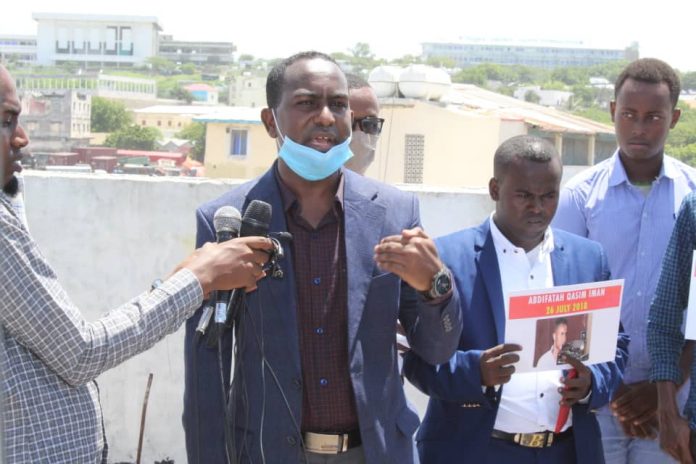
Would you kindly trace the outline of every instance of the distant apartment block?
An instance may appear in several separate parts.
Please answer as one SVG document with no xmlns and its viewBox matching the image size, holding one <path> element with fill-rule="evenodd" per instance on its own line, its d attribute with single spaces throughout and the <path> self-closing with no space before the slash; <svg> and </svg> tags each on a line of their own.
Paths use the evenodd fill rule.
<svg viewBox="0 0 696 464">
<path fill-rule="evenodd" d="M 626 49 L 592 48 L 579 43 L 557 42 L 490 40 L 473 39 L 456 43 L 438 43 L 430 42 L 422 44 L 423 58 L 442 57 L 452 59 L 458 67 L 467 67 L 487 63 L 506 65 L 521 65 L 551 69 L 559 67 L 583 67 L 626 59 L 630 60 L 637 58 L 637 44 L 633 44 Z"/>
<path fill-rule="evenodd" d="M 91 112 L 91 96 L 83 92 L 72 90 L 58 90 L 45 92 L 25 92 L 22 96 L 22 124 L 31 140 L 32 152 L 70 152 L 74 146 L 83 146 L 88 144 L 91 136 L 90 118 Z"/>
<path fill-rule="evenodd" d="M 73 76 L 57 75 L 20 75 L 16 76 L 17 89 L 21 92 L 30 92 L 35 91 L 48 92 L 58 90 L 76 90 L 94 96 L 125 100 L 157 100 L 157 90 L 156 81 L 151 79 L 136 78 L 121 76 L 114 76 L 103 74 Z"/>
<path fill-rule="evenodd" d="M 10 35 L 0 34 L 0 62 L 4 62 L 28 64 L 34 64 L 37 59 L 37 41 L 36 36 L 24 35 Z"/>
<path fill-rule="evenodd" d="M 185 41 L 173 40 L 172 35 L 160 35 L 159 46 L 159 56 L 170 60 L 178 64 L 193 63 L 199 65 L 209 64 L 220 65 L 227 65 L 233 63 L 233 54 L 235 50 L 234 44 L 230 42 Z"/>
<path fill-rule="evenodd" d="M 73 62 L 86 67 L 128 67 L 144 63 L 148 57 L 157 55 L 159 43 L 159 32 L 161 28 L 156 17 L 49 13 L 34 13 L 33 18 L 37 23 L 37 62 L 41 65 L 55 65 Z"/>
</svg>

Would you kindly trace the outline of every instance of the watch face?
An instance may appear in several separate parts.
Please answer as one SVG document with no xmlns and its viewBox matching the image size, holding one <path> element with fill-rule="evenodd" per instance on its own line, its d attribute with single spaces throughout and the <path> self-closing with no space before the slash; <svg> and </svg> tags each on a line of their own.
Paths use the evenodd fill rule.
<svg viewBox="0 0 696 464">
<path fill-rule="evenodd" d="M 437 277 L 436 284 L 436 290 L 439 295 L 443 295 L 447 293 L 451 288 L 451 281 L 449 275 L 445 273 Z"/>
</svg>

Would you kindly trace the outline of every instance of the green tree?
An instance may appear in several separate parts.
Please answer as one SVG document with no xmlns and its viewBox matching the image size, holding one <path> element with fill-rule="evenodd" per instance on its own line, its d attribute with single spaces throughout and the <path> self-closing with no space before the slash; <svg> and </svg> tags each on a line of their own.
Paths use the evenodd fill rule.
<svg viewBox="0 0 696 464">
<path fill-rule="evenodd" d="M 667 144 L 665 150 L 669 155 L 674 157 L 691 166 L 696 166 L 696 143 L 692 144 L 679 146 L 675 146 Z"/>
<path fill-rule="evenodd" d="M 694 72 L 689 72 L 682 74 L 681 79 L 682 88 L 688 90 L 696 90 L 696 71 L 692 71 Z"/>
<path fill-rule="evenodd" d="M 589 83 L 590 74 L 587 68 L 571 67 L 555 68 L 551 73 L 551 79 L 555 81 L 560 81 L 567 85 L 571 86 L 580 84 L 585 85 Z"/>
<path fill-rule="evenodd" d="M 391 60 L 389 63 L 393 65 L 400 66 L 407 66 L 411 64 L 419 64 L 423 63 L 422 59 L 418 56 L 408 54 L 401 57 Z"/>
<path fill-rule="evenodd" d="M 444 56 L 433 56 L 426 59 L 426 64 L 431 65 L 429 66 L 451 69 L 456 67 L 456 63 L 454 59 Z"/>
<path fill-rule="evenodd" d="M 146 61 L 153 73 L 158 74 L 170 75 L 174 73 L 176 69 L 176 64 L 168 59 L 158 56 L 153 56 L 146 59 Z"/>
<path fill-rule="evenodd" d="M 374 59 L 374 54 L 371 50 L 369 44 L 364 42 L 357 42 L 350 50 L 350 52 L 353 57 L 359 59 Z"/>
<path fill-rule="evenodd" d="M 563 91 L 567 90 L 567 85 L 564 83 L 559 81 L 555 81 L 551 80 L 552 81 L 548 81 L 541 84 L 541 88 L 544 90 L 559 90 Z"/>
<path fill-rule="evenodd" d="M 191 153 L 192 158 L 202 162 L 204 161 L 206 137 L 206 124 L 198 122 L 194 122 L 184 128 L 176 134 L 177 138 L 188 140 L 192 142 L 193 146 Z"/>
<path fill-rule="evenodd" d="M 96 96 L 92 98 L 91 109 L 91 130 L 94 132 L 113 132 L 123 128 L 132 122 L 131 114 L 127 110 L 123 103 Z"/>
<path fill-rule="evenodd" d="M 590 107 L 576 110 L 572 112 L 573 114 L 598 122 L 609 125 L 612 125 L 611 116 L 608 110 L 597 107 Z"/>
<path fill-rule="evenodd" d="M 181 87 L 177 87 L 172 90 L 171 94 L 171 98 L 174 98 L 178 100 L 184 101 L 188 104 L 191 104 L 193 100 L 193 96 L 190 92 L 185 89 Z"/>
<path fill-rule="evenodd" d="M 153 127 L 142 127 L 135 124 L 131 124 L 109 135 L 105 142 L 106 146 L 123 149 L 142 150 L 152 151 L 155 150 L 155 143 L 161 136 L 160 131 Z"/>
<path fill-rule="evenodd" d="M 674 147 L 680 147 L 693 144 L 696 144 L 696 109 L 693 109 L 684 104 L 680 104 L 681 114 L 680 118 L 676 126 L 670 132 L 668 138 L 668 143 Z"/>
<path fill-rule="evenodd" d="M 460 71 L 451 77 L 453 82 L 474 84 L 480 86 L 484 86 L 487 80 L 487 76 L 484 69 L 478 66 L 466 68 Z"/>
<path fill-rule="evenodd" d="M 196 67 L 194 63 L 185 63 L 180 67 L 181 73 L 190 75 L 195 73 L 196 71 Z"/>
<path fill-rule="evenodd" d="M 540 102 L 541 98 L 538 93 L 537 93 L 533 90 L 528 90 L 524 95 L 524 99 L 526 102 L 537 103 L 537 104 Z"/>
</svg>

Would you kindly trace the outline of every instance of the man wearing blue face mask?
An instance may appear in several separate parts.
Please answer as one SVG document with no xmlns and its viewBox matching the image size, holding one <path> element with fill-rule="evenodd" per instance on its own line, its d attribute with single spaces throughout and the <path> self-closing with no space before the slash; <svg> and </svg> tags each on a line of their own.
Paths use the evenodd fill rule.
<svg viewBox="0 0 696 464">
<path fill-rule="evenodd" d="M 272 205 L 271 232 L 289 231 L 294 238 L 281 263 L 285 275 L 278 279 L 265 279 L 255 292 L 246 295 L 246 305 L 234 316 L 233 327 L 236 347 L 232 349 L 232 329 L 224 333 L 219 351 L 196 341 L 194 335 L 200 312 L 188 322 L 186 338 L 186 387 L 183 412 L 189 463 L 249 462 L 288 463 L 412 463 L 416 458 L 412 436 L 419 423 L 416 413 L 407 405 L 398 372 L 395 333 L 397 319 L 403 324 L 412 349 L 428 362 L 436 364 L 448 361 L 457 345 L 461 327 L 457 293 L 431 239 L 421 229 L 416 197 L 354 173 L 341 167 L 352 155 L 350 149 L 352 121 L 346 77 L 331 57 L 317 52 L 304 52 L 276 64 L 267 78 L 267 106 L 260 115 L 269 135 L 278 141 L 278 160 L 264 175 L 198 208 L 198 246 L 214 240 L 213 214 L 222 205 L 232 205 L 243 211 L 252 200 L 262 200 Z M 234 375 L 230 372 L 234 352 Z"/>
</svg>

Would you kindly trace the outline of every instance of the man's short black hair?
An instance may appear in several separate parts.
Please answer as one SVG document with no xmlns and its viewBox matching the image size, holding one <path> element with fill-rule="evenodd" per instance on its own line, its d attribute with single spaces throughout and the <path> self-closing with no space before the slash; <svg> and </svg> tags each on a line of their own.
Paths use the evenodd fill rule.
<svg viewBox="0 0 696 464">
<path fill-rule="evenodd" d="M 561 317 L 554 320 L 554 332 L 555 330 L 555 329 L 562 325 L 568 326 L 568 322 L 566 318 L 565 317 Z"/>
<path fill-rule="evenodd" d="M 505 173 L 510 164 L 518 159 L 522 159 L 535 162 L 546 163 L 554 159 L 560 159 L 557 151 L 554 146 L 547 140 L 540 137 L 529 135 L 519 135 L 506 140 L 499 146 L 494 155 L 494 177 L 499 180 Z"/>
<path fill-rule="evenodd" d="M 653 84 L 658 84 L 663 82 L 668 86 L 673 109 L 677 104 L 681 89 L 680 80 L 678 75 L 670 65 L 663 61 L 653 58 L 643 58 L 632 62 L 625 68 L 618 77 L 615 83 L 615 93 L 614 98 L 616 99 L 621 88 L 627 79 L 631 79 L 642 82 Z"/>
<path fill-rule="evenodd" d="M 266 86 L 266 90 L 267 104 L 269 108 L 274 109 L 280 104 L 283 90 L 285 73 L 287 68 L 299 60 L 322 59 L 335 64 L 340 68 L 336 61 L 331 57 L 324 53 L 316 51 L 304 51 L 291 56 L 279 62 L 272 68 L 267 77 Z"/>
<path fill-rule="evenodd" d="M 358 74 L 352 73 L 346 73 L 346 77 L 348 85 L 348 90 L 353 90 L 371 87 L 368 81 Z"/>
</svg>

